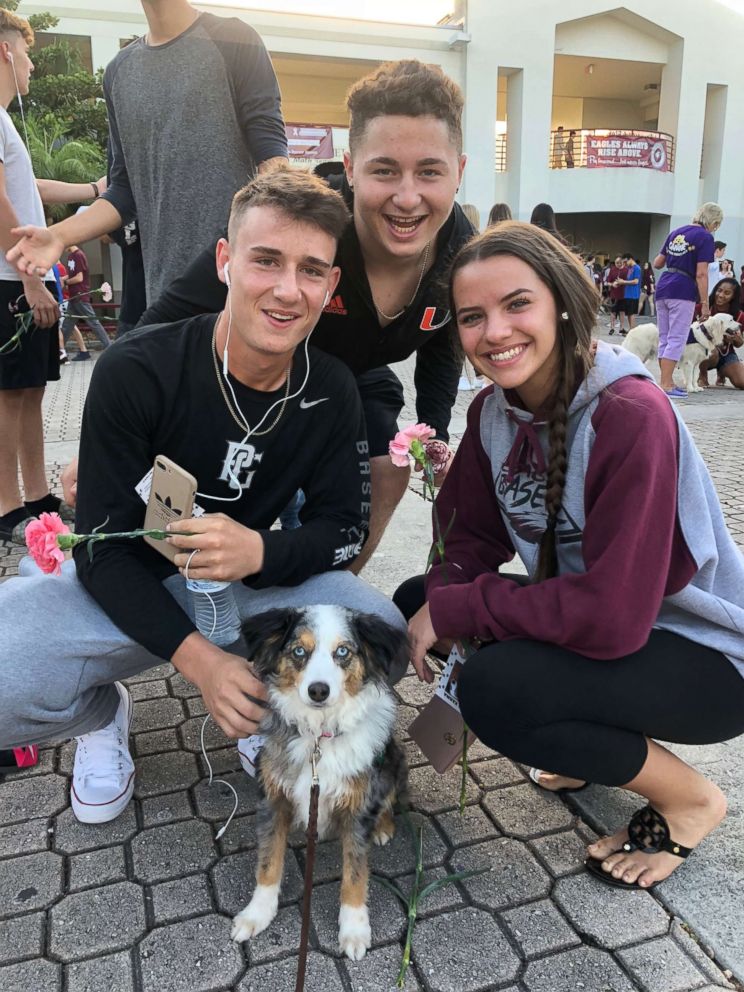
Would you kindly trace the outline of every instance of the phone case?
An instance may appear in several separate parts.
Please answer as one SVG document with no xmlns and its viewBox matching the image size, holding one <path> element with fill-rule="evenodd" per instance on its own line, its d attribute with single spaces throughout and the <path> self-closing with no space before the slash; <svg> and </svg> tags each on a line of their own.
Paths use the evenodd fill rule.
<svg viewBox="0 0 744 992">
<path fill-rule="evenodd" d="M 186 519 L 192 516 L 194 499 L 197 487 L 197 482 L 195 477 L 166 457 L 158 455 L 154 460 L 152 482 L 146 510 L 144 525 L 145 529 L 165 529 L 166 525 L 175 520 Z M 143 539 L 152 547 L 172 562 L 181 550 L 163 540 L 146 537 Z"/>
</svg>

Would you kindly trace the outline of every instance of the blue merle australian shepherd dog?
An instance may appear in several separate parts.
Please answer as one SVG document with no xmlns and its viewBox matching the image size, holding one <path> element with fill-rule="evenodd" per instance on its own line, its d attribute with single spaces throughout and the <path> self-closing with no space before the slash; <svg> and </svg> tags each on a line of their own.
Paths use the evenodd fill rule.
<svg viewBox="0 0 744 992">
<path fill-rule="evenodd" d="M 262 798 L 257 817 L 258 849 L 257 883 L 251 902 L 235 917 L 231 937 L 240 942 L 262 932 L 276 916 L 288 833 L 294 827 L 307 828 L 311 780 L 311 756 L 316 740 L 320 740 L 318 836 L 339 835 L 343 853 L 339 922 L 339 947 L 350 959 L 359 960 L 370 946 L 371 936 L 367 905 L 369 843 L 386 844 L 394 834 L 393 807 L 396 797 L 405 798 L 407 775 L 404 753 L 392 737 L 396 703 L 388 682 L 403 673 L 408 661 L 407 635 L 376 617 L 335 606 L 320 605 L 299 609 L 273 610 L 251 619 L 244 629 L 250 661 L 267 686 L 270 708 L 259 729 L 266 739 L 257 764 Z"/>
</svg>

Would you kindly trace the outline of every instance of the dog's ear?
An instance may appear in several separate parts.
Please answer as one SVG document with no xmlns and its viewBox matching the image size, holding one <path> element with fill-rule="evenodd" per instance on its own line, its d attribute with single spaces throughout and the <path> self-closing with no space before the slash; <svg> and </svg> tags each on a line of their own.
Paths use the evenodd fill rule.
<svg viewBox="0 0 744 992">
<path fill-rule="evenodd" d="M 272 662 L 285 646 L 301 617 L 300 611 L 292 608 L 282 608 L 267 611 L 248 618 L 242 625 L 242 631 L 246 646 L 246 658 L 253 663 L 257 674 L 263 676 L 270 668 Z"/>
<path fill-rule="evenodd" d="M 370 671 L 387 679 L 393 669 L 405 672 L 410 655 L 408 639 L 406 631 L 393 626 L 375 615 L 362 613 L 353 613 L 351 617 L 351 627 L 360 651 L 364 655 Z"/>
</svg>

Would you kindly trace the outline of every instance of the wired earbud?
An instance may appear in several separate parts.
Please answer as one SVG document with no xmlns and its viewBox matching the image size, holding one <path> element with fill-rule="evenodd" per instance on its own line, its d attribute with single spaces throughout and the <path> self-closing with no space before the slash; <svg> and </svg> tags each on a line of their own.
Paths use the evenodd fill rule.
<svg viewBox="0 0 744 992">
<path fill-rule="evenodd" d="M 231 288 L 230 284 L 229 267 L 229 261 L 224 264 L 223 272 L 228 293 L 229 321 L 223 356 L 222 371 L 223 369 L 223 375 L 227 380 L 228 370 L 228 348 L 232 319 L 232 313 L 231 298 L 229 294 Z"/>
<path fill-rule="evenodd" d="M 17 76 L 14 63 L 14 57 L 12 52 L 9 49 L 6 53 L 7 60 L 10 64 L 13 73 L 17 100 L 18 100 L 22 124 L 25 138 L 25 142 L 27 150 L 29 149 L 29 142 L 22 97 L 19 89 Z"/>
<path fill-rule="evenodd" d="M 331 292 L 327 291 L 325 297 L 323 307 L 327 306 L 330 300 L 330 293 Z"/>
</svg>

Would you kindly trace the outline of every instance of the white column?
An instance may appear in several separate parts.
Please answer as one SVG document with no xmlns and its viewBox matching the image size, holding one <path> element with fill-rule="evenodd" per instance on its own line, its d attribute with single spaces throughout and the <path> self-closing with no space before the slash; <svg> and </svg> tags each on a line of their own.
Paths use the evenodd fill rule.
<svg viewBox="0 0 744 992">
<path fill-rule="evenodd" d="M 718 200 L 724 211 L 724 221 L 722 225 L 720 235 L 727 244 L 726 256 L 734 259 L 737 265 L 736 277 L 739 277 L 739 268 L 744 262 L 744 173 L 740 165 L 744 159 L 744 130 L 741 125 L 744 120 L 744 90 L 740 85 L 728 86 L 725 117 L 722 136 L 721 159 L 718 188 Z"/>
<path fill-rule="evenodd" d="M 120 50 L 119 39 L 108 35 L 95 34 L 91 36 L 91 44 L 93 68 L 94 72 L 101 68 L 105 68 L 108 64 Z"/>
<path fill-rule="evenodd" d="M 474 203 L 485 219 L 494 201 L 495 177 L 495 132 L 498 66 L 486 47 L 471 40 L 467 50 L 465 90 L 466 100 L 464 119 L 464 150 L 467 155 L 467 163 L 463 178 L 460 201 Z"/>
</svg>

